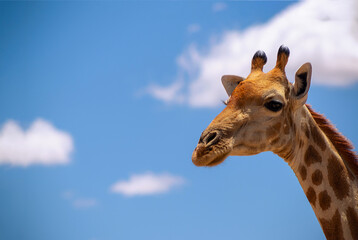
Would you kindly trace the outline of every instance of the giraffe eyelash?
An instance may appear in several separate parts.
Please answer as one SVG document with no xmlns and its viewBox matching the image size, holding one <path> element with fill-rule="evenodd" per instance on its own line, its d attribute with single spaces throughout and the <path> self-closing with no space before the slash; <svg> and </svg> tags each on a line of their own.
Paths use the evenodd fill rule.
<svg viewBox="0 0 358 240">
<path fill-rule="evenodd" d="M 222 102 L 226 107 L 229 101 L 229 99 L 225 100 L 226 101 L 222 100 Z"/>
</svg>

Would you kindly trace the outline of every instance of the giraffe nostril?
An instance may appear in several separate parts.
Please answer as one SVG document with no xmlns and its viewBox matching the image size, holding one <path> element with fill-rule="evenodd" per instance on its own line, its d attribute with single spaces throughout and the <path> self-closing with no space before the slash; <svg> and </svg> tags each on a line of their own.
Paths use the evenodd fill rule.
<svg viewBox="0 0 358 240">
<path fill-rule="evenodd" d="M 217 132 L 213 132 L 209 133 L 203 140 L 203 143 L 208 146 L 208 145 L 212 145 L 218 142 L 219 138 L 219 134 L 218 136 Z"/>
</svg>

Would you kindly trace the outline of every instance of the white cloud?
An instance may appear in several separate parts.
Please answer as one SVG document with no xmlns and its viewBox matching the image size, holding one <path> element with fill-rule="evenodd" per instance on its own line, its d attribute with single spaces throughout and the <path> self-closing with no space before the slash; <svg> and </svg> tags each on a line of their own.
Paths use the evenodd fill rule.
<svg viewBox="0 0 358 240">
<path fill-rule="evenodd" d="M 132 175 L 127 181 L 120 181 L 114 184 L 110 188 L 110 192 L 122 194 L 127 196 L 144 195 L 152 195 L 167 192 L 176 186 L 182 185 L 184 183 L 184 179 L 182 177 L 174 176 L 167 174 L 155 174 L 148 172 L 150 173 Z"/>
<path fill-rule="evenodd" d="M 190 24 L 188 27 L 188 32 L 191 33 L 195 33 L 199 31 L 200 31 L 201 28 L 199 24 Z"/>
<path fill-rule="evenodd" d="M 179 73 L 189 75 L 186 83 L 181 79 L 172 84 L 170 88 L 157 87 L 162 92 L 168 94 L 165 98 L 154 87 L 150 91 L 157 92 L 153 96 L 166 102 L 175 102 L 180 97 L 181 101 L 194 107 L 211 107 L 216 106 L 227 97 L 220 80 L 221 76 L 225 74 L 236 74 L 244 77 L 248 75 L 253 54 L 258 50 L 264 50 L 268 56 L 268 63 L 265 67 L 266 71 L 271 69 L 275 64 L 277 51 L 281 44 L 288 46 L 291 51 L 290 59 L 286 68 L 287 76 L 292 82 L 295 71 L 304 63 L 310 61 L 313 66 L 313 74 L 312 83 L 321 85 L 338 86 L 346 86 L 356 83 L 358 79 L 358 2 L 351 0 L 305 0 L 292 5 L 275 16 L 266 23 L 252 26 L 242 31 L 233 30 L 224 32 L 219 38 L 219 40 L 212 43 L 202 52 L 196 46 L 192 45 L 178 58 Z M 171 89 L 171 96 L 165 89 Z"/>
<path fill-rule="evenodd" d="M 212 10 L 215 12 L 217 12 L 225 10 L 227 7 L 226 3 L 220 2 L 216 3 L 214 3 L 212 7 Z"/>
<path fill-rule="evenodd" d="M 165 102 L 170 103 L 180 103 L 184 102 L 184 97 L 180 92 L 183 86 L 183 82 L 179 81 L 177 81 L 167 87 L 163 87 L 156 85 L 151 85 L 147 88 L 147 92 L 156 98 Z"/>
<path fill-rule="evenodd" d="M 73 141 L 71 135 L 55 128 L 52 124 L 42 119 L 36 119 L 27 130 L 23 130 L 15 121 L 10 120 L 5 123 L 0 131 L 0 164 L 7 164 L 17 166 L 26 166 L 34 164 L 48 165 L 63 164 L 69 163 L 70 159 L 70 154 L 73 149 Z"/>
</svg>

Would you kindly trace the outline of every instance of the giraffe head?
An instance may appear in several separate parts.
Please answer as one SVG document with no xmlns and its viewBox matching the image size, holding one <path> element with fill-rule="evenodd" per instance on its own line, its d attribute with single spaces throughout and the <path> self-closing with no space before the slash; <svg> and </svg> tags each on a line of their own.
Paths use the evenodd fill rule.
<svg viewBox="0 0 358 240">
<path fill-rule="evenodd" d="M 246 79 L 237 76 L 229 75 L 222 76 L 222 82 L 229 97 L 225 108 L 210 124 L 203 132 L 196 148 L 193 153 L 192 158 L 193 163 L 198 166 L 214 166 L 220 164 L 230 155 L 253 155 L 265 151 L 272 151 L 276 153 L 282 151 L 291 143 L 295 137 L 296 128 L 293 122 L 293 117 L 306 102 L 311 76 L 311 63 L 304 63 L 297 71 L 295 75 L 295 83 L 291 84 L 287 79 L 285 72 L 285 67 L 287 63 L 289 55 L 289 48 L 282 46 L 278 50 L 276 66 L 272 70 L 267 73 L 262 72 L 263 67 L 267 60 L 265 53 L 261 51 L 256 52 L 252 59 L 251 72 Z"/>
</svg>

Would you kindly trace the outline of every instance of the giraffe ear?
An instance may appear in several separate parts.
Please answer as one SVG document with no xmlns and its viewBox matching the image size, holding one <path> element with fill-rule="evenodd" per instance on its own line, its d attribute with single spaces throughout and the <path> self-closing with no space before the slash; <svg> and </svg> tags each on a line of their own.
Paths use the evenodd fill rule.
<svg viewBox="0 0 358 240">
<path fill-rule="evenodd" d="M 221 79 L 223 85 L 229 97 L 232 93 L 236 87 L 240 82 L 244 80 L 244 78 L 238 76 L 232 75 L 223 75 Z"/>
<path fill-rule="evenodd" d="M 297 100 L 299 105 L 303 105 L 306 102 L 308 94 L 307 95 L 310 86 L 312 70 L 312 67 L 310 63 L 305 63 L 298 69 L 295 75 L 295 81 L 293 91 L 293 97 Z"/>
</svg>

